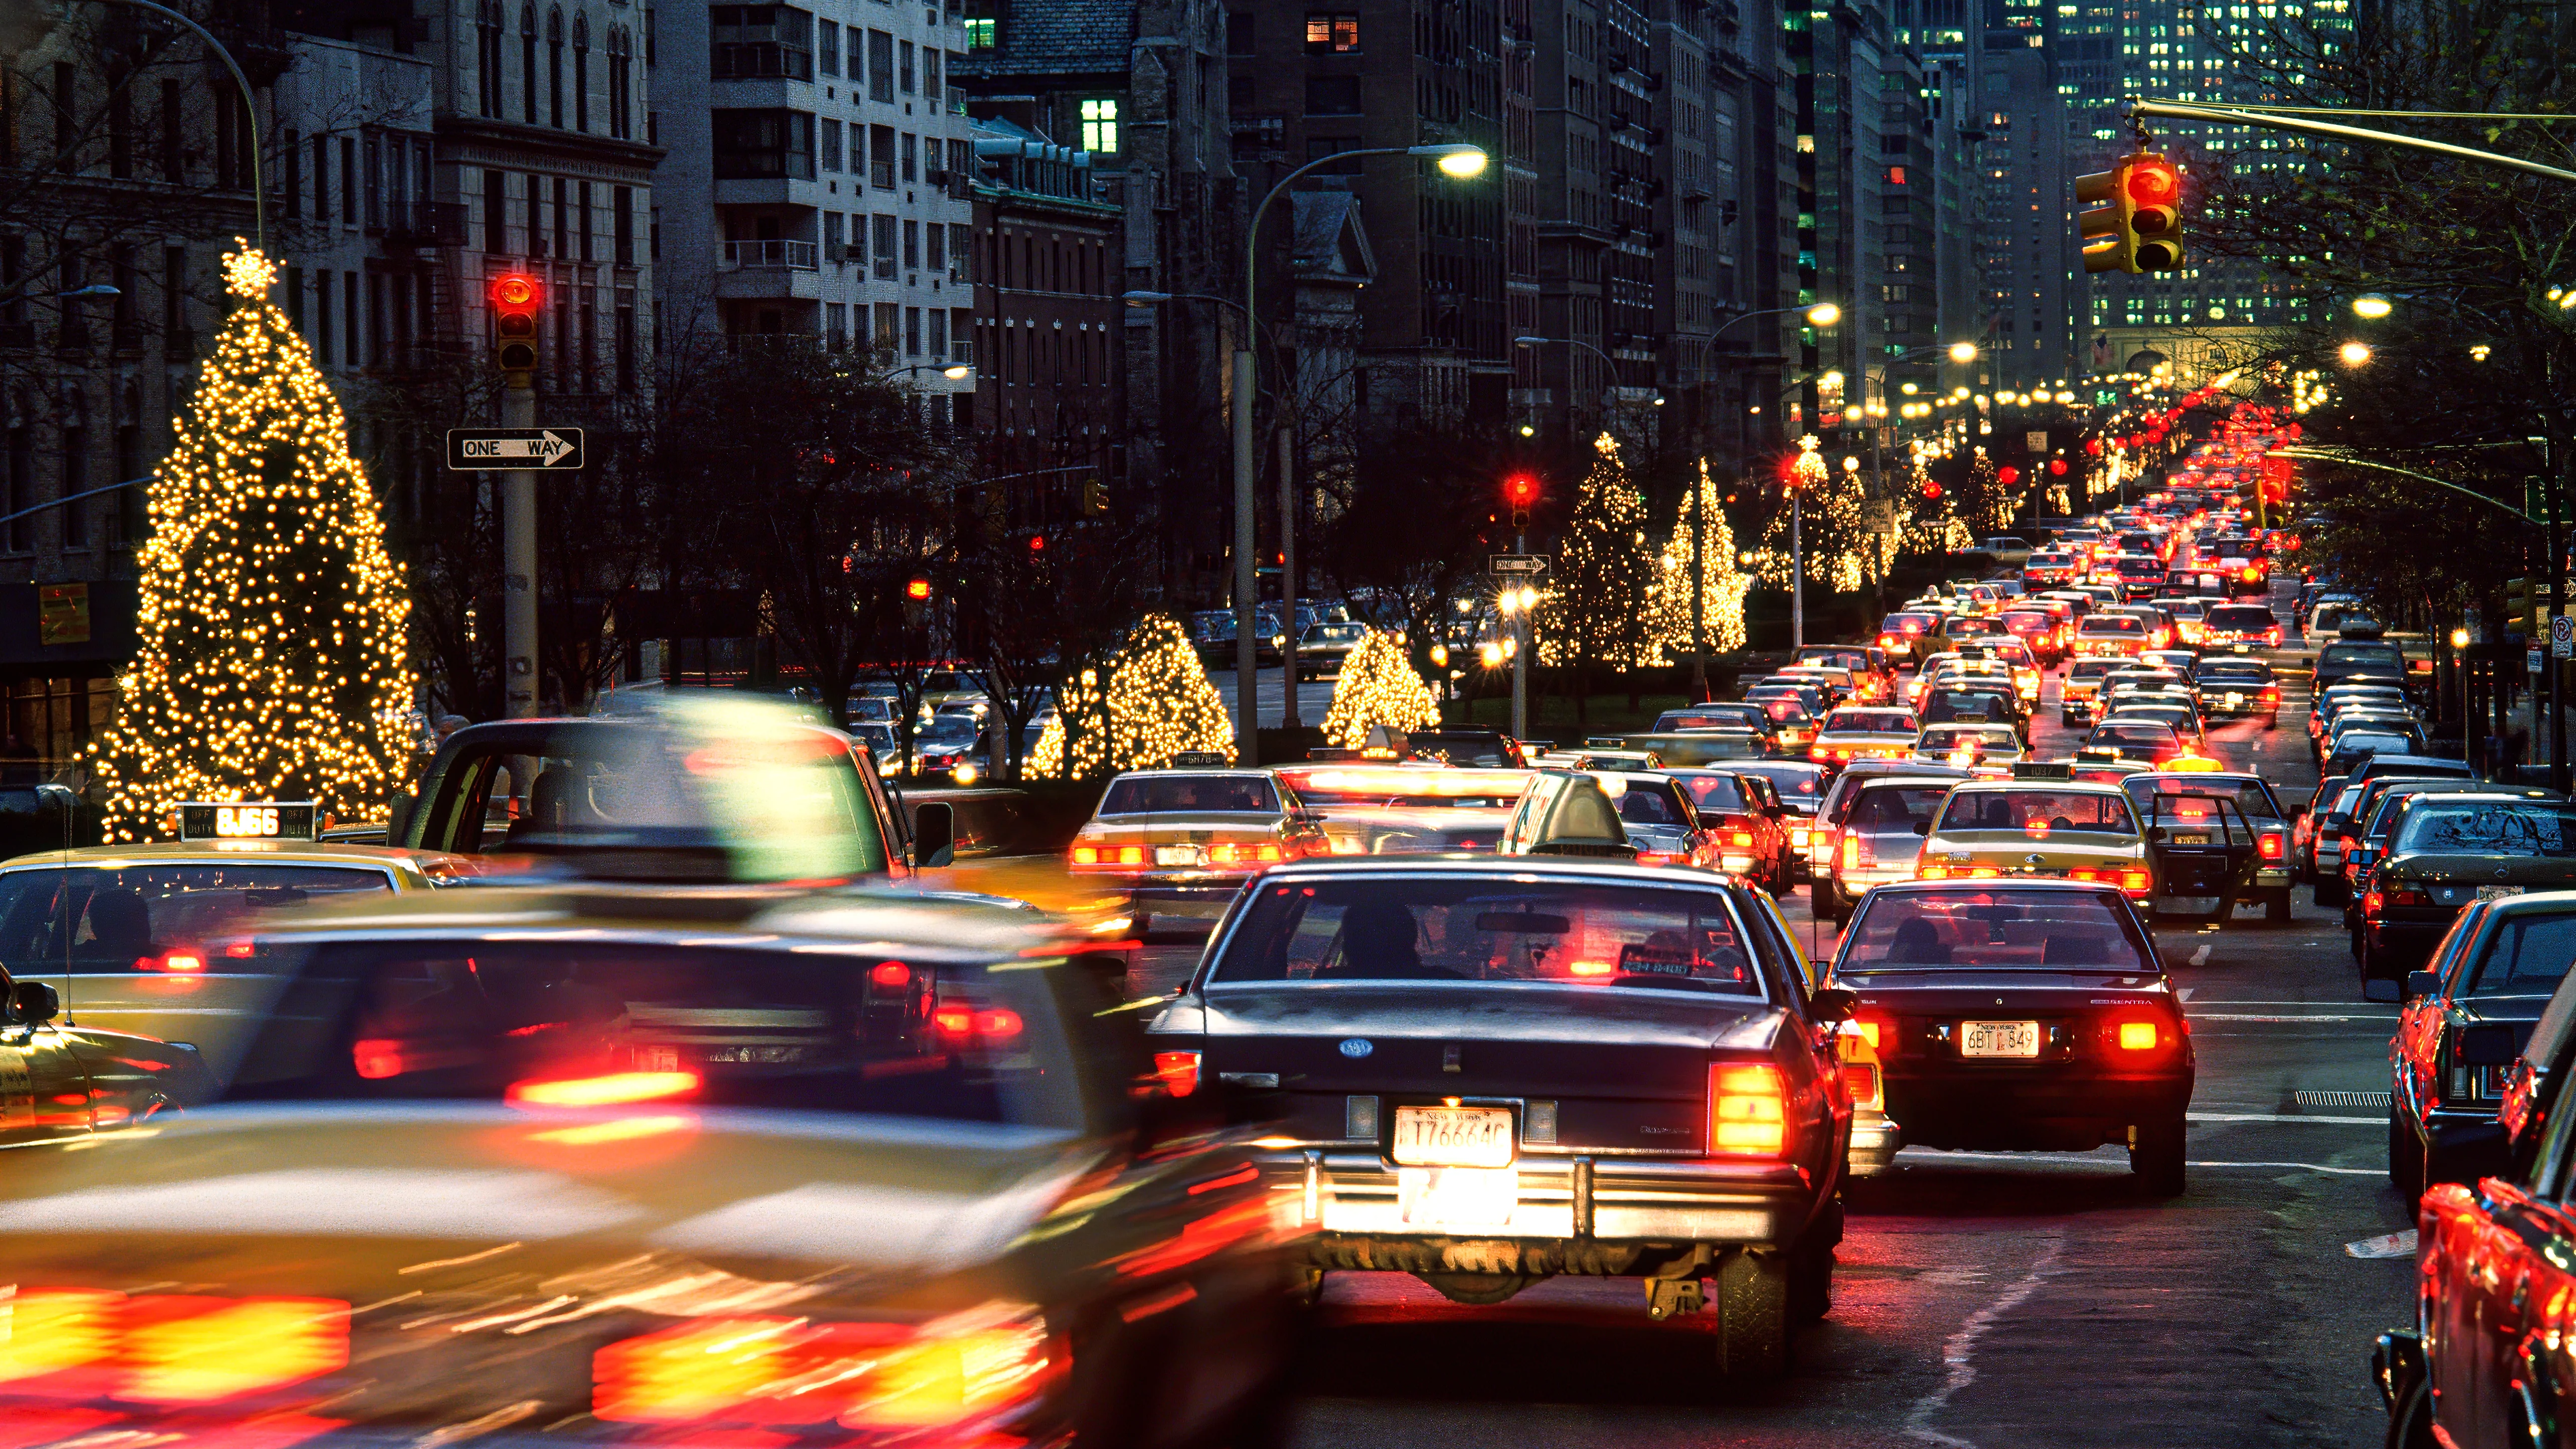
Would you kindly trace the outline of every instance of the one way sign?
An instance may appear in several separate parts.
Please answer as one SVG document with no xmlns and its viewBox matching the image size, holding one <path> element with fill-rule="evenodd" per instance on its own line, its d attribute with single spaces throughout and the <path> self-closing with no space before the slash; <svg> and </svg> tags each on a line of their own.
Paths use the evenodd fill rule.
<svg viewBox="0 0 2576 1449">
<path fill-rule="evenodd" d="M 583 429 L 567 428 L 499 428 L 455 429 L 447 430 L 447 468 L 465 471 L 527 469 L 558 471 L 578 470 L 583 467 Z"/>
</svg>

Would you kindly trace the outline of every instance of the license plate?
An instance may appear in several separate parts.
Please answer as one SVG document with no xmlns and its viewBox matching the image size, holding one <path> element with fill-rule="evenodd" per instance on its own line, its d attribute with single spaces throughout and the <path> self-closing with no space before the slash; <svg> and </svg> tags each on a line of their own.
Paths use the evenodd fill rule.
<svg viewBox="0 0 2576 1449">
<path fill-rule="evenodd" d="M 2178 833 L 2172 836 L 2174 844 L 2206 846 L 2211 842 L 2211 836 L 2206 833 Z"/>
<path fill-rule="evenodd" d="M 1400 1220 L 1407 1226 L 1434 1231 L 1494 1231 L 1509 1227 L 1517 1205 L 1518 1175 L 1516 1168 L 1472 1168 L 1431 1166 L 1398 1168 L 1398 1207 Z"/>
<path fill-rule="evenodd" d="M 2517 896 L 2525 892 L 2525 887 L 2518 885 L 2482 885 L 2477 888 L 2476 898 L 2480 900 L 2500 899 Z"/>
<path fill-rule="evenodd" d="M 2224 705 L 2231 708 L 2241 706 L 2244 702 L 2244 695 L 2237 693 L 2231 692 L 2224 695 Z"/>
<path fill-rule="evenodd" d="M 1194 866 L 1200 863 L 1200 852 L 1198 847 L 1189 845 L 1168 845 L 1155 847 L 1155 861 L 1158 866 Z"/>
<path fill-rule="evenodd" d="M 633 1049 L 632 1058 L 633 1069 L 640 1072 L 671 1072 L 682 1069 L 678 1049 L 671 1046 L 639 1046 Z"/>
<path fill-rule="evenodd" d="M 2039 1025 L 2035 1022 L 2003 1022 L 1969 1021 L 1962 1024 L 1962 1055 L 1966 1057 L 1989 1058 L 2036 1058 L 2040 1042 Z"/>
<path fill-rule="evenodd" d="M 1504 1168 L 1514 1163 L 1514 1114 L 1506 1107 L 1396 1107 L 1390 1153 L 1398 1165 L 1482 1168 Z"/>
</svg>

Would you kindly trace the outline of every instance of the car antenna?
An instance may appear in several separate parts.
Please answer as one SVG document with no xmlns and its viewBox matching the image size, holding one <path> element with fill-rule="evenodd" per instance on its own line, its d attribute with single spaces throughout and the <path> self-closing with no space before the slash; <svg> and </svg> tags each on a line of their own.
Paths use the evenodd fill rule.
<svg viewBox="0 0 2576 1449">
<path fill-rule="evenodd" d="M 64 821 L 58 890 L 63 891 L 67 910 L 69 897 L 69 856 L 78 797 L 71 789 L 58 783 L 44 783 L 37 787 L 38 798 L 56 800 L 62 809 Z M 77 1027 L 72 1012 L 72 942 L 74 923 L 66 919 L 64 929 L 63 985 L 60 1002 L 63 1024 L 67 1027 Z"/>
</svg>

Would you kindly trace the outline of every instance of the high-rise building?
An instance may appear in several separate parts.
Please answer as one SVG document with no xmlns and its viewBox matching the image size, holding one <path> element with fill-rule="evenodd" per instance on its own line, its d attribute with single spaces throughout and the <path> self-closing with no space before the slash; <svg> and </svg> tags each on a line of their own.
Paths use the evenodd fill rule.
<svg viewBox="0 0 2576 1449">
<path fill-rule="evenodd" d="M 2076 371 L 2074 342 L 2077 253 L 2073 229 L 2072 176 L 2066 163 L 2064 107 L 2046 31 L 2033 24 L 1986 28 L 1976 39 L 1972 92 L 1977 101 L 1979 196 L 1978 266 L 1986 321 L 1982 387 L 2023 389 L 2068 378 Z M 2010 18 L 2038 12 L 2022 0 L 2001 0 Z"/>
<path fill-rule="evenodd" d="M 660 288 L 669 324 L 680 331 L 733 337 L 785 334 L 864 353 L 920 391 L 936 424 L 972 420 L 973 380 L 946 375 L 969 351 L 974 302 L 963 253 L 971 244 L 972 127 L 949 83 L 969 40 L 962 12 L 877 0 L 808 0 L 805 5 L 720 5 L 669 14 L 660 40 L 659 130 L 669 153 L 657 178 L 664 252 Z"/>
</svg>

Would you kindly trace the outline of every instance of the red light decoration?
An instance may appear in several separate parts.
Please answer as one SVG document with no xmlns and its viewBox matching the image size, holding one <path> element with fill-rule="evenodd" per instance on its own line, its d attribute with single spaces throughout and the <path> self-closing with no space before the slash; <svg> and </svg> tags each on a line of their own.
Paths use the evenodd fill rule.
<svg viewBox="0 0 2576 1449">
<path fill-rule="evenodd" d="M 1047 545 L 1042 534 L 1032 534 L 1029 539 L 1028 543 L 1029 549 L 1033 552 L 1042 552 Z"/>
<path fill-rule="evenodd" d="M 919 601 L 930 598 L 931 588 L 930 582 L 924 578 L 914 578 L 907 583 L 905 591 L 908 598 Z"/>
<path fill-rule="evenodd" d="M 2020 470 L 2014 465 L 2005 465 L 1997 470 L 1997 480 L 2002 486 L 2009 487 L 2014 485 L 2021 476 Z"/>
<path fill-rule="evenodd" d="M 2102 445 L 2100 439 L 2088 439 L 2085 443 L 2085 450 L 2089 456 L 2099 456 L 2102 451 Z"/>
<path fill-rule="evenodd" d="M 2068 466 L 2065 459 L 2060 458 L 2049 460 L 2048 471 L 2053 475 L 2063 476 L 2067 471 Z"/>
</svg>

